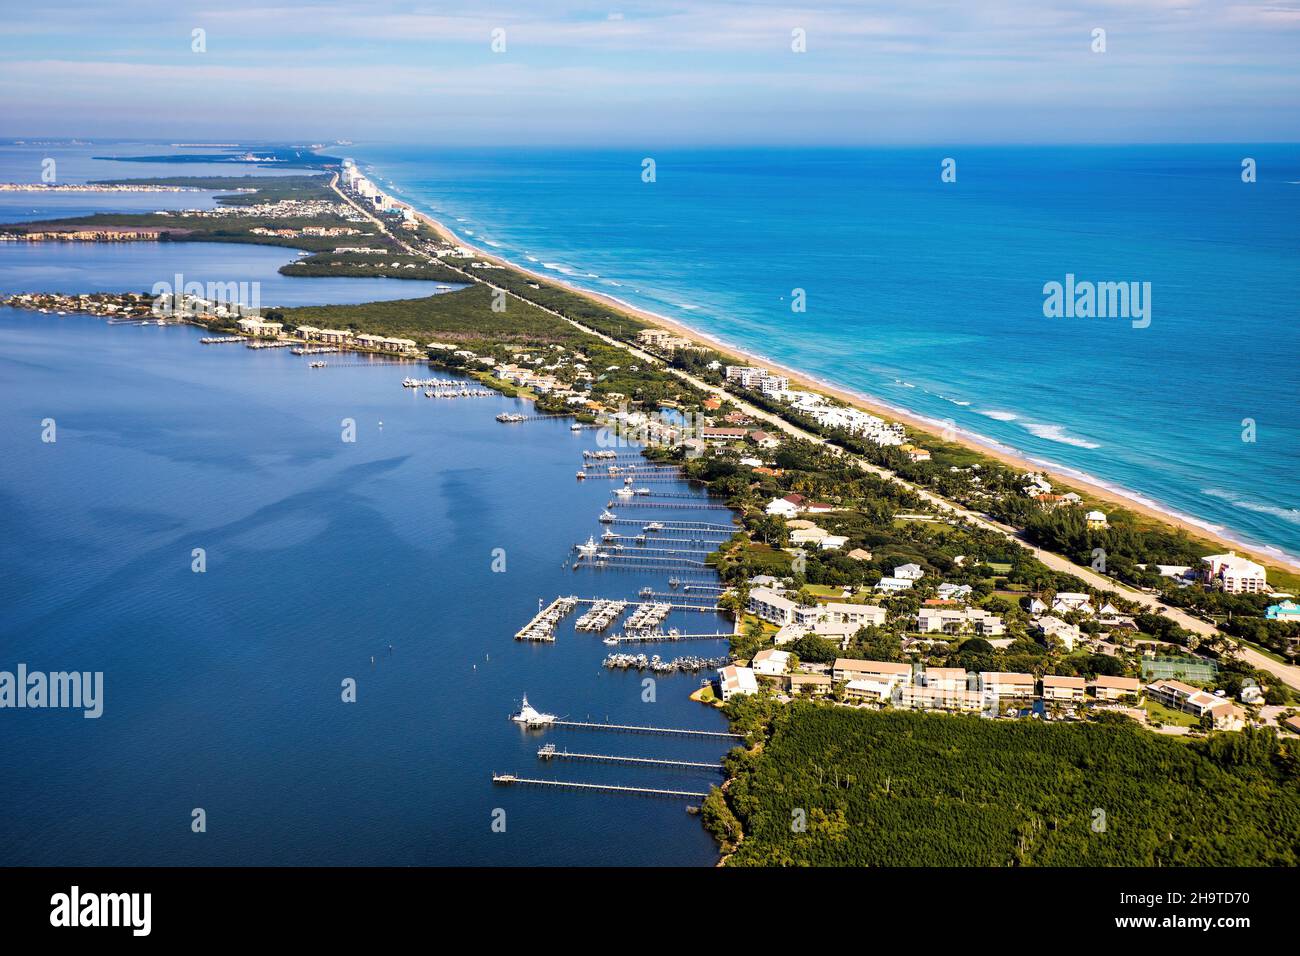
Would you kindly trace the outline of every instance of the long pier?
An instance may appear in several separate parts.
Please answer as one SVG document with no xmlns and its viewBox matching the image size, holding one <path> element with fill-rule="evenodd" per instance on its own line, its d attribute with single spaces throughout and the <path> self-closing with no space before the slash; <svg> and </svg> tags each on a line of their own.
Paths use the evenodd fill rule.
<svg viewBox="0 0 1300 956">
<path fill-rule="evenodd" d="M 671 735 L 700 737 L 714 739 L 743 739 L 743 735 L 726 732 L 669 728 L 635 725 L 628 725 L 562 720 L 555 720 L 541 726 L 543 729 L 547 727 L 562 727 L 636 733 L 649 733 Z"/>
<path fill-rule="evenodd" d="M 501 774 L 493 773 L 493 783 L 507 785 L 518 784 L 544 786 L 563 789 L 576 789 L 612 793 L 624 793 L 668 797 L 707 798 L 707 792 L 685 791 L 655 788 L 636 787 L 610 784 L 599 784 L 520 777 L 513 774 Z"/>
<path fill-rule="evenodd" d="M 538 750 L 537 757 L 544 760 L 558 759 L 585 760 L 600 762 L 652 766 L 683 769 L 699 769 L 722 770 L 722 762 L 706 762 L 601 754 L 591 754 L 557 750 L 554 744 L 547 744 Z"/>
<path fill-rule="evenodd" d="M 669 521 L 660 523 L 664 525 L 664 532 L 674 533 L 715 534 L 729 537 L 742 529 L 738 526 L 715 525 L 705 522 L 683 522 Z M 643 519 L 620 518 L 616 517 L 614 519 L 603 523 L 617 525 L 630 525 L 644 528 L 649 522 Z M 661 532 L 644 532 L 648 534 L 657 534 Z"/>
<path fill-rule="evenodd" d="M 648 496 L 637 496 L 629 499 L 621 499 L 617 501 L 610 501 L 607 506 L 611 508 L 616 507 L 620 509 L 631 507 L 681 510 L 697 510 L 718 511 L 722 510 L 719 505 L 706 503 L 669 502 L 639 500 Z"/>
</svg>

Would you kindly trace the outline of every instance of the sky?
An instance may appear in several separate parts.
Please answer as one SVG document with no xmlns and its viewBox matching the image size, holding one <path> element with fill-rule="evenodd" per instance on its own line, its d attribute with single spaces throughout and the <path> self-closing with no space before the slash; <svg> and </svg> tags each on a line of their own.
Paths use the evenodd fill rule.
<svg viewBox="0 0 1300 956">
<path fill-rule="evenodd" d="M 341 139 L 461 145 L 800 145 L 1217 142 L 1300 142 L 1300 1 L 1122 0 L 1068 3 L 1061 0 L 902 0 L 792 4 L 781 2 L 516 0 L 446 3 L 320 0 L 125 0 L 0 0 L 0 138 L 60 137 L 325 142 Z"/>
</svg>

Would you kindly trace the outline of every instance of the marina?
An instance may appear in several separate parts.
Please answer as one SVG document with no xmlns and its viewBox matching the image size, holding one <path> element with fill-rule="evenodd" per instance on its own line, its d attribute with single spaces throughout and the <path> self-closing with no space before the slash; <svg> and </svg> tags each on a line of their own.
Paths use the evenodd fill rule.
<svg viewBox="0 0 1300 956">
<path fill-rule="evenodd" d="M 575 625 L 578 630 L 585 631 L 604 631 L 622 615 L 629 602 L 622 600 L 593 599 L 591 608 L 579 618 Z"/>
<path fill-rule="evenodd" d="M 657 633 L 609 636 L 603 640 L 606 645 L 615 646 L 623 644 L 637 644 L 685 641 L 704 640 L 730 640 L 734 633 L 728 632 L 694 633 Z"/>
<path fill-rule="evenodd" d="M 658 655 L 648 657 L 644 654 L 611 653 L 604 659 L 603 666 L 610 669 L 647 670 L 660 674 L 683 673 L 696 673 L 702 670 L 715 669 L 726 664 L 730 658 L 726 655 L 712 658 L 696 657 L 685 657 L 667 661 L 662 660 Z"/>
</svg>

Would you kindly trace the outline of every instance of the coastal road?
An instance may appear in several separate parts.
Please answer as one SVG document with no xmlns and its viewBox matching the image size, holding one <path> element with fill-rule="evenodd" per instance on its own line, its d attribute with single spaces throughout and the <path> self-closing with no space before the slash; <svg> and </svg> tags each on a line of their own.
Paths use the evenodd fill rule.
<svg viewBox="0 0 1300 956">
<path fill-rule="evenodd" d="M 1234 641 L 1211 624 L 1180 609 L 1166 605 L 1153 595 L 1138 590 L 1030 543 L 1015 529 L 958 505 L 881 467 L 854 456 L 860 468 L 909 490 L 939 510 L 1001 535 L 1025 548 L 1050 569 L 1075 576 L 1097 590 L 1113 593 L 1169 618 L 1181 627 L 1208 639 L 1225 640 L 1240 658 L 1254 668 L 1273 675 L 1293 689 L 1300 690 L 1300 667 L 1280 663 L 1253 649 Z M 750 417 L 767 423 L 786 434 L 832 448 L 837 454 L 847 454 L 825 439 L 745 401 L 724 388 L 710 384 L 682 370 L 667 368 L 669 372 L 694 387 L 733 404 Z M 573 320 L 546 306 L 500 287 L 442 260 L 436 260 L 474 282 L 481 282 L 607 343 L 625 350 L 649 364 L 664 365 L 662 360 L 629 343 L 614 338 Z M 337 175 L 330 185 L 340 197 L 369 218 L 386 234 L 412 255 L 436 259 L 414 248 L 388 231 L 386 224 L 337 189 Z M 418 214 L 450 241 L 458 242 L 430 218 Z M 475 250 L 490 260 L 498 258 Z"/>
</svg>

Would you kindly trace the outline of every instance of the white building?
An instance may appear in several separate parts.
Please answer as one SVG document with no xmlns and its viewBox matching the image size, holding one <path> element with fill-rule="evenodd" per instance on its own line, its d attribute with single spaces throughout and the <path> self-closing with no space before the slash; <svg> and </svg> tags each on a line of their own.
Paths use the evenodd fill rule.
<svg viewBox="0 0 1300 956">
<path fill-rule="evenodd" d="M 759 691 L 754 669 L 734 665 L 728 665 L 718 670 L 721 696 L 724 702 L 738 694 L 754 694 Z"/>
<path fill-rule="evenodd" d="M 1211 555 L 1202 558 L 1202 572 L 1207 585 L 1219 588 L 1228 593 L 1266 593 L 1268 588 L 1265 567 L 1241 557 L 1230 551 L 1224 554 Z"/>
<path fill-rule="evenodd" d="M 790 652 L 769 648 L 758 651 L 751 660 L 751 668 L 756 675 L 765 676 L 780 676 L 785 674 L 788 669 L 790 657 Z"/>
<path fill-rule="evenodd" d="M 795 612 L 798 608 L 797 602 L 786 597 L 776 590 L 766 587 L 757 587 L 750 591 L 747 608 L 750 612 L 765 621 L 780 626 L 795 622 Z"/>
<path fill-rule="evenodd" d="M 895 593 L 912 588 L 913 580 L 889 576 L 883 576 L 876 586 L 876 590 L 886 593 Z"/>
<path fill-rule="evenodd" d="M 1072 652 L 1075 646 L 1081 639 L 1081 632 L 1078 627 L 1051 615 L 1044 615 L 1037 622 L 1037 628 L 1045 637 L 1058 639 L 1068 652 Z"/>
<path fill-rule="evenodd" d="M 917 613 L 917 626 L 920 633 L 936 633 L 953 634 L 972 633 L 982 637 L 997 637 L 1004 633 L 1005 627 L 1000 617 L 981 608 L 965 607 L 924 607 Z"/>
<path fill-rule="evenodd" d="M 901 566 L 895 567 L 892 574 L 895 578 L 914 581 L 920 580 L 924 575 L 924 571 L 918 564 L 910 563 Z"/>
</svg>

